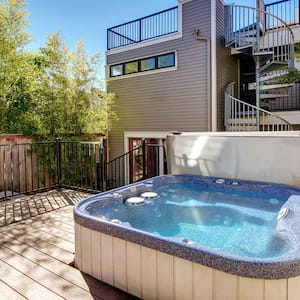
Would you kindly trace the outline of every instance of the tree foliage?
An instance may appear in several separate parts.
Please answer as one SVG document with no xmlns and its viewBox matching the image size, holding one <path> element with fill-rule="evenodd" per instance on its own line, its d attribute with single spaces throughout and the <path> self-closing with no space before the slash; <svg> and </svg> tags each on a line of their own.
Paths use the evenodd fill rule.
<svg viewBox="0 0 300 300">
<path fill-rule="evenodd" d="M 114 95 L 106 93 L 100 90 L 101 85 L 97 77 L 97 73 L 100 67 L 100 59 L 98 54 L 90 56 L 85 52 L 83 42 L 79 41 L 74 50 L 70 50 L 59 32 L 49 35 L 45 46 L 35 53 L 30 53 L 24 49 L 31 37 L 25 29 L 27 23 L 25 5 L 24 0 L 0 0 L 0 133 L 48 134 L 52 136 L 62 134 L 80 135 L 87 133 L 107 133 L 112 120 L 117 119 L 113 109 Z"/>
</svg>

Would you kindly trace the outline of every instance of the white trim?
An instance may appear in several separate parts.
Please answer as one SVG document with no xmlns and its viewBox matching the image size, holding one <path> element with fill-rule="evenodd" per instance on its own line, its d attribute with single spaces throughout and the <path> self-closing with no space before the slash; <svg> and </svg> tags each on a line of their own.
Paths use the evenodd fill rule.
<svg viewBox="0 0 300 300">
<path fill-rule="evenodd" d="M 147 75 L 162 73 L 171 71 L 175 71 L 177 70 L 177 66 L 173 67 L 169 67 L 158 69 L 153 70 L 149 71 L 140 72 L 124 75 L 112 77 L 107 78 L 106 81 L 109 82 L 116 80 L 126 79 L 136 77 Z"/>
<path fill-rule="evenodd" d="M 153 45 L 160 43 L 178 39 L 182 38 L 182 9 L 182 5 L 186 2 L 192 1 L 193 0 L 188 0 L 181 3 L 180 1 L 178 4 L 178 31 L 174 33 L 170 34 L 164 36 L 151 39 L 134 44 L 127 45 L 122 47 L 119 47 L 114 49 L 106 50 L 106 56 L 115 54 L 136 49 Z"/>
<path fill-rule="evenodd" d="M 173 131 L 125 131 L 124 134 L 124 151 L 125 153 L 129 151 L 129 144 L 128 139 L 131 138 L 155 138 L 159 139 L 162 138 L 166 138 L 168 134 L 169 134 Z"/>
<path fill-rule="evenodd" d="M 175 66 L 177 62 L 176 58 L 177 54 L 177 50 L 175 49 L 170 49 L 170 50 L 159 52 L 157 52 L 149 54 L 146 55 L 146 54 L 142 56 L 138 56 L 133 58 L 129 58 L 125 60 L 124 59 L 115 61 L 113 63 L 105 65 L 107 66 L 105 67 L 109 67 L 111 66 L 125 63 L 130 62 L 132 62 L 136 60 L 140 60 L 150 58 L 157 56 L 159 56 L 172 53 L 174 52 L 175 54 Z M 125 76 L 127 75 L 123 75 L 121 76 Z"/>
<path fill-rule="evenodd" d="M 125 131 L 124 134 L 124 153 L 130 152 L 129 151 L 129 138 L 149 138 L 162 139 L 167 137 L 167 135 L 171 133 L 170 131 L 166 132 L 162 131 L 163 132 L 153 131 Z M 125 169 L 125 183 L 129 184 L 129 164 L 128 160 L 124 163 L 126 164 Z M 160 166 L 160 172 L 162 175 L 163 171 L 163 166 Z"/>
<path fill-rule="evenodd" d="M 216 59 L 217 61 L 216 46 L 216 1 L 211 1 L 211 85 L 212 83 L 211 90 L 211 130 L 213 131 L 217 131 L 217 66 Z"/>
</svg>

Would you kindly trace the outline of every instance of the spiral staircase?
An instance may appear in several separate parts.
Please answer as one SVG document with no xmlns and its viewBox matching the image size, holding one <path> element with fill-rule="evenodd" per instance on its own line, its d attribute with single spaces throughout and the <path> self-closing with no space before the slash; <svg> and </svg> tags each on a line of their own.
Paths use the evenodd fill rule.
<svg viewBox="0 0 300 300">
<path fill-rule="evenodd" d="M 252 105 L 235 97 L 237 89 L 234 83 L 229 84 L 225 92 L 225 127 L 227 131 L 285 131 L 292 130 L 291 124 L 287 121 L 268 111 L 272 102 L 276 97 L 288 97 L 288 88 L 294 84 L 290 83 L 283 83 L 282 79 L 288 72 L 288 68 L 293 66 L 294 38 L 291 28 L 282 20 L 273 14 L 267 12 L 262 9 L 239 5 L 227 5 L 225 8 L 225 46 L 232 48 L 232 53 L 252 57 L 255 68 L 255 92 L 256 104 Z"/>
</svg>

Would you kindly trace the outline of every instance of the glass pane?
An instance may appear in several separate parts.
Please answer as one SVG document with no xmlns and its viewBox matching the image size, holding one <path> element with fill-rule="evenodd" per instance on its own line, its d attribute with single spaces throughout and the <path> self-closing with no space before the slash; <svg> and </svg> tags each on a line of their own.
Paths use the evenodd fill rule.
<svg viewBox="0 0 300 300">
<path fill-rule="evenodd" d="M 123 65 L 121 64 L 119 65 L 111 66 L 110 69 L 110 75 L 111 77 L 115 77 L 118 76 L 123 75 Z"/>
<path fill-rule="evenodd" d="M 175 66 L 175 54 L 173 53 L 170 54 L 162 55 L 158 57 L 158 68 L 161 68 Z"/>
<path fill-rule="evenodd" d="M 138 72 L 138 62 L 136 61 L 128 63 L 125 64 L 125 74 L 129 74 Z"/>
<path fill-rule="evenodd" d="M 155 58 L 153 57 L 154 58 L 150 58 L 144 59 L 140 61 L 141 65 L 141 71 L 144 71 L 151 70 L 155 69 Z"/>
</svg>

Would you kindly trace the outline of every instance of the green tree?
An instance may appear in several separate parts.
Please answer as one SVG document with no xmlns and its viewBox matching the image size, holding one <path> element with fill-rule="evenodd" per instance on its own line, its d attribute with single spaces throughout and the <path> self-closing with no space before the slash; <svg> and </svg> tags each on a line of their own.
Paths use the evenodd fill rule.
<svg viewBox="0 0 300 300">
<path fill-rule="evenodd" d="M 24 47 L 28 42 L 30 37 L 28 33 L 25 29 L 27 22 L 26 16 L 27 14 L 24 8 L 25 4 L 23 0 L 11 0 L 3 1 L 0 1 L 0 132 L 12 132 L 19 129 L 16 122 L 21 122 L 29 112 L 31 104 L 32 98 L 31 94 L 32 90 L 32 86 L 31 82 L 34 68 L 32 64 L 28 61 L 28 57 L 24 51 Z"/>
<path fill-rule="evenodd" d="M 69 50 L 66 44 L 62 39 L 60 33 L 55 33 L 48 36 L 48 40 L 45 48 L 41 48 L 40 52 L 43 58 L 44 65 L 43 66 L 44 71 L 40 79 L 41 85 L 40 97 L 38 105 L 42 123 L 47 133 L 53 135 L 61 133 L 65 133 L 66 126 L 68 105 L 70 96 L 70 82 L 68 77 L 69 61 Z"/>
<path fill-rule="evenodd" d="M 30 54 L 19 55 L 19 62 L 18 66 L 19 74 L 15 78 L 12 88 L 6 93 L 6 102 L 4 115 L 2 121 L 2 128 L 4 133 L 22 133 L 30 135 L 37 134 L 41 129 L 40 118 L 38 113 L 36 103 L 40 93 L 39 81 L 38 79 L 41 73 L 40 66 L 35 62 L 39 59 L 36 55 Z"/>
<path fill-rule="evenodd" d="M 89 56 L 85 53 L 83 42 L 79 41 L 76 46 L 75 50 L 71 53 L 70 58 L 70 62 L 71 66 L 70 73 L 71 86 L 72 94 L 69 109 L 70 114 L 71 114 L 69 119 L 71 128 L 70 129 L 76 134 L 81 134 L 86 131 L 87 123 L 90 122 L 88 117 L 88 113 L 93 107 L 93 103 L 94 101 L 92 91 L 99 87 L 99 82 L 97 78 L 97 71 L 100 66 L 99 58 L 99 54 Z"/>
<path fill-rule="evenodd" d="M 113 101 L 114 95 L 101 92 L 101 84 L 97 76 L 100 65 L 100 58 L 98 54 L 89 56 L 85 51 L 82 41 L 78 42 L 74 50 L 70 51 L 66 43 L 59 32 L 48 35 L 47 44 L 36 53 L 25 52 L 25 47 L 29 41 L 30 35 L 25 29 L 27 22 L 27 14 L 24 0 L 0 0 L 0 133 L 18 133 L 47 135 L 51 136 L 65 134 L 80 135 L 86 133 L 107 133 L 110 126 L 110 120 L 116 118 L 113 108 Z"/>
<path fill-rule="evenodd" d="M 107 137 L 110 130 L 114 121 L 118 120 L 118 118 L 114 108 L 115 106 L 115 94 L 111 93 L 108 93 L 94 89 L 92 93 L 94 101 L 92 104 L 92 108 L 89 112 L 87 116 L 90 121 L 91 122 L 87 122 L 86 132 L 89 133 L 101 132 Z"/>
<path fill-rule="evenodd" d="M 100 57 L 98 53 L 90 56 L 85 52 L 83 42 L 79 41 L 73 51 L 69 50 L 60 33 L 55 33 L 48 36 L 48 41 L 46 47 L 41 49 L 41 53 L 44 57 L 45 65 L 45 72 L 42 81 L 42 90 L 39 104 L 41 115 L 41 120 L 43 127 L 48 129 L 50 135 L 65 134 L 70 134 L 79 136 L 88 133 L 107 133 L 109 126 L 110 118 L 115 119 L 116 117 L 113 108 L 114 95 L 105 93 L 100 90 L 101 83 L 96 75 L 100 67 Z"/>
</svg>

